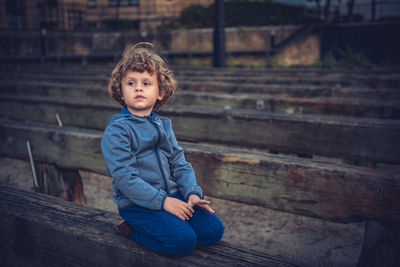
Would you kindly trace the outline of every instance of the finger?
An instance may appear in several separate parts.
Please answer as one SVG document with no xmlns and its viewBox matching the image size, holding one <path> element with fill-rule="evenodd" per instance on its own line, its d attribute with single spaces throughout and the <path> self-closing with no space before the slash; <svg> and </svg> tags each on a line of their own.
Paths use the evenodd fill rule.
<svg viewBox="0 0 400 267">
<path fill-rule="evenodd" d="M 215 212 L 210 206 L 206 204 L 201 204 L 203 205 L 198 205 L 203 209 L 207 209 L 205 210 L 209 211 L 210 214 L 214 214 Z"/>
<path fill-rule="evenodd" d="M 198 204 L 197 206 L 203 209 L 206 209 L 208 205 L 209 206 L 208 204 Z"/>
<path fill-rule="evenodd" d="M 194 210 L 192 206 L 188 206 L 187 208 L 193 215 L 194 211 Z"/>
<path fill-rule="evenodd" d="M 190 209 L 193 213 L 194 212 L 193 207 L 196 205 L 194 203 L 190 201 L 191 202 L 186 203 L 188 204 L 189 211 Z"/>
<path fill-rule="evenodd" d="M 199 200 L 198 204 L 206 204 L 210 205 L 210 201 L 206 200 L 202 199 L 204 200 Z"/>
<path fill-rule="evenodd" d="M 181 215 L 179 211 L 175 211 L 173 214 L 177 217 L 183 221 L 185 221 L 185 218 Z"/>
<path fill-rule="evenodd" d="M 192 213 L 189 209 L 188 207 L 183 207 L 182 210 L 186 215 L 192 217 Z"/>
<path fill-rule="evenodd" d="M 209 206 L 206 207 L 206 208 L 209 212 L 211 215 L 215 213 L 215 211 Z"/>
<path fill-rule="evenodd" d="M 179 210 L 178 213 L 179 214 L 181 219 L 184 220 L 188 220 L 189 219 L 188 214 L 187 216 L 183 210 Z"/>
</svg>

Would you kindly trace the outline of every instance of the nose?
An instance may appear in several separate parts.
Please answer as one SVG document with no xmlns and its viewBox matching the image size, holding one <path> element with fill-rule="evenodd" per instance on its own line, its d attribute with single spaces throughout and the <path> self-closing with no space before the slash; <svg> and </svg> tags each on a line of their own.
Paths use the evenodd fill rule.
<svg viewBox="0 0 400 267">
<path fill-rule="evenodd" d="M 141 87 L 143 87 L 139 84 L 138 83 L 135 89 L 137 91 L 143 91 Z"/>
</svg>

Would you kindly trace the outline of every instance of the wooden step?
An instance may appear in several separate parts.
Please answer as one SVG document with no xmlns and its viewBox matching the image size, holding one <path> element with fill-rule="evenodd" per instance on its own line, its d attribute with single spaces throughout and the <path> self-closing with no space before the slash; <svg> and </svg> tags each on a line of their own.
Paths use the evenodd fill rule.
<svg viewBox="0 0 400 267">
<path fill-rule="evenodd" d="M 169 102 L 169 106 L 213 107 L 218 108 L 227 108 L 284 113 L 317 114 L 334 115 L 390 119 L 400 119 L 400 102 L 393 99 L 384 101 L 375 99 L 328 97 L 316 97 L 279 95 L 256 93 L 251 94 L 239 93 L 234 94 L 196 91 L 186 91 L 178 90 Z M 70 85 L 57 83 L 39 82 L 31 82 L 28 86 L 25 82 L 14 83 L 3 82 L 0 86 L 2 99 L 12 95 L 52 96 L 53 97 L 85 99 L 89 101 L 111 102 L 111 98 L 105 88 L 105 86 L 94 86 Z"/>
<path fill-rule="evenodd" d="M 346 87 L 350 86 L 354 87 L 391 88 L 400 88 L 400 74 L 394 73 L 375 75 L 360 75 L 352 74 L 332 75 L 328 76 L 324 75 L 308 76 L 281 76 L 271 73 L 257 76 L 253 75 L 237 74 L 238 75 L 217 76 L 205 73 L 200 75 L 201 72 L 196 75 L 181 74 L 177 73 L 176 77 L 180 83 L 188 82 L 203 82 L 201 83 L 215 82 L 232 84 L 257 85 L 279 85 L 294 86 L 298 85 L 309 86 L 337 86 Z M 52 71 L 42 72 L 0 72 L 0 76 L 3 80 L 8 79 L 18 79 L 18 77 L 25 79 L 42 79 L 65 82 L 77 80 L 88 81 L 100 80 L 98 81 L 107 81 L 111 72 L 111 68 L 108 72 L 94 73 L 87 73 L 87 75 L 82 75 L 86 72 L 81 73 Z"/>
<path fill-rule="evenodd" d="M 282 94 L 294 97 L 337 97 L 348 98 L 348 97 L 364 99 L 393 100 L 400 101 L 400 90 L 389 88 L 378 88 L 380 89 L 363 87 L 321 86 L 311 86 L 297 85 L 293 86 L 277 85 L 253 85 L 233 84 L 213 82 L 206 83 L 202 82 L 194 82 L 188 81 L 184 83 L 178 84 L 178 88 L 185 91 L 214 92 L 234 94 L 239 93 L 251 93 Z"/>
<path fill-rule="evenodd" d="M 167 106 L 161 110 L 160 114 L 171 118 L 178 139 L 193 142 L 206 142 L 233 145 L 252 148 L 258 148 L 274 152 L 292 153 L 311 158 L 314 155 L 377 163 L 385 163 L 400 164 L 400 121 L 318 115 L 292 114 L 283 114 L 237 110 L 225 110 L 213 108 L 191 108 L 171 107 Z M 57 98 L 33 97 L 19 97 L 11 96 L 0 98 L 0 113 L 4 117 L 17 120 L 25 120 L 53 124 L 57 123 L 56 114 L 58 114 L 65 126 L 80 127 L 103 130 L 108 119 L 115 113 L 119 112 L 121 107 L 114 103 L 91 102 Z"/>
<path fill-rule="evenodd" d="M 370 99 L 349 98 L 327 97 L 295 97 L 282 95 L 260 94 L 252 94 L 238 93 L 234 94 L 206 92 L 182 91 L 178 91 L 167 105 L 198 107 L 210 107 L 230 109 L 237 109 L 293 114 L 310 114 L 333 115 L 356 117 L 376 118 L 387 119 L 400 119 L 400 101 L 381 101 Z"/>
<path fill-rule="evenodd" d="M 373 75 L 400 74 L 400 68 L 391 67 L 371 66 L 367 68 L 361 68 L 353 67 L 349 68 L 343 67 L 312 67 L 304 66 L 300 67 L 278 68 L 264 68 L 260 69 L 248 68 L 223 68 L 201 67 L 196 67 L 173 65 L 169 67 L 178 75 L 199 76 L 203 76 L 207 75 L 216 77 L 237 76 L 245 75 L 246 76 L 258 76 L 269 75 L 285 77 L 316 77 L 338 75 L 344 75 L 348 76 L 353 75 L 357 75 L 365 77 Z M 42 64 L 32 64 L 26 63 L 20 64 L 0 64 L 0 71 L 5 72 L 34 72 L 73 73 L 91 74 L 100 73 L 108 75 L 110 74 L 115 64 L 93 64 L 85 65 L 69 63 L 57 64 L 50 63 Z"/>
<path fill-rule="evenodd" d="M 178 90 L 202 92 L 224 93 L 233 94 L 241 93 L 258 94 L 270 94 L 274 95 L 279 94 L 294 97 L 326 97 L 349 98 L 367 99 L 391 101 L 400 101 L 400 89 L 391 88 L 346 87 L 339 84 L 332 86 L 308 85 L 294 84 L 296 85 L 267 85 L 257 84 L 229 83 L 210 81 L 191 81 L 189 80 L 178 84 Z M 53 87 L 66 86 L 70 88 L 79 87 L 92 87 L 101 88 L 106 92 L 108 80 L 105 78 L 83 78 L 79 76 L 68 77 L 64 76 L 53 76 L 43 77 L 37 76 L 9 77 L 3 80 L 0 88 L 4 92 L 10 91 L 14 88 L 20 88 L 28 85 L 26 81 L 29 81 L 29 86 L 36 87 L 41 87 L 53 85 Z"/>
<path fill-rule="evenodd" d="M 0 235 L 3 239 L 0 243 L 0 250 L 7 253 L 2 255 L 2 263 L 6 266 L 146 266 L 150 265 L 157 266 L 292 266 L 299 266 L 287 260 L 237 246 L 223 241 L 213 246 L 199 246 L 187 256 L 175 258 L 163 256 L 147 249 L 132 241 L 117 234 L 112 226 L 121 219 L 117 214 L 74 203 L 64 201 L 48 195 L 21 190 L 0 185 L 0 211 L 2 218 L 0 222 Z"/>
<path fill-rule="evenodd" d="M 198 181 L 208 195 L 215 197 L 271 208 L 296 214 L 311 216 L 338 222 L 350 222 L 372 218 L 400 220 L 400 175 L 394 172 L 314 161 L 309 159 L 270 154 L 240 149 L 235 149 L 222 146 L 181 142 L 187 159 L 194 167 Z M 30 140 L 33 156 L 36 161 L 54 164 L 67 169 L 83 169 L 104 174 L 105 168 L 100 146 L 102 131 L 86 130 L 77 128 L 52 126 L 34 123 L 27 123 L 5 120 L 0 120 L 0 155 L 28 160 L 26 141 Z"/>
</svg>

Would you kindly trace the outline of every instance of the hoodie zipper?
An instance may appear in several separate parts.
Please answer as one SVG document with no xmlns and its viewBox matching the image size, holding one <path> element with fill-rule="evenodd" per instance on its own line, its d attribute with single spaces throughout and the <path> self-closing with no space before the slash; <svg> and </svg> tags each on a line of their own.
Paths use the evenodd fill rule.
<svg viewBox="0 0 400 267">
<path fill-rule="evenodd" d="M 162 167 L 160 155 L 159 150 L 159 146 L 161 139 L 161 133 L 159 128 L 160 124 L 159 123 L 154 121 L 150 118 L 147 118 L 157 131 L 158 135 L 158 141 L 157 145 L 154 149 L 158 165 L 160 171 L 162 176 L 162 180 L 167 193 L 167 195 L 169 195 L 169 191 L 168 182 Z"/>
</svg>

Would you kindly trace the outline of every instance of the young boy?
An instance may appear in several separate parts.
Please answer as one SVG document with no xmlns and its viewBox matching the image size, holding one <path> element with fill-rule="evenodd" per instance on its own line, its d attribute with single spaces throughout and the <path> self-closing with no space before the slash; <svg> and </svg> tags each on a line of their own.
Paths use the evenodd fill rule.
<svg viewBox="0 0 400 267">
<path fill-rule="evenodd" d="M 157 115 L 153 110 L 157 110 L 168 101 L 176 88 L 176 83 L 172 73 L 165 62 L 155 51 L 153 46 L 149 43 L 139 43 L 139 44 L 127 46 L 121 58 L 112 72 L 108 89 L 112 97 L 120 103 L 123 107 L 122 111 L 111 118 L 107 124 L 101 143 L 104 159 L 107 169 L 107 174 L 113 178 L 114 200 L 117 204 L 120 215 L 124 220 L 116 230 L 129 227 L 129 236 L 134 240 L 146 247 L 163 254 L 173 256 L 182 256 L 192 251 L 197 244 L 215 244 L 222 238 L 224 226 L 209 205 L 209 201 L 203 199 L 202 189 L 197 185 L 195 175 L 190 163 L 185 160 L 183 150 L 178 144 L 169 119 Z"/>
</svg>

